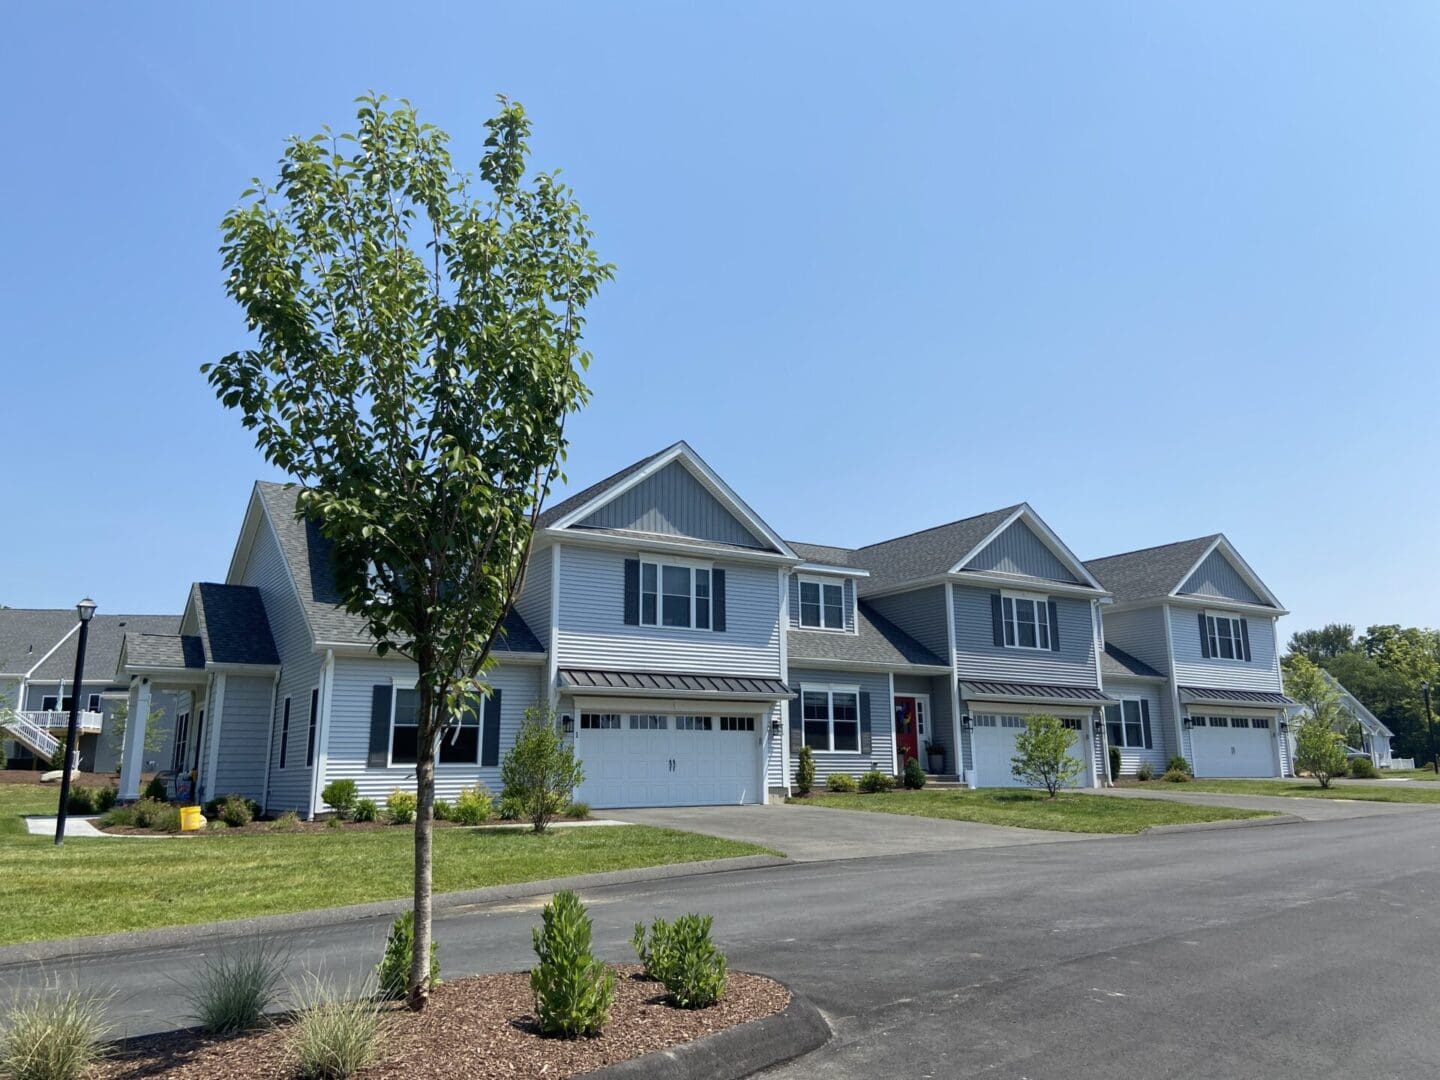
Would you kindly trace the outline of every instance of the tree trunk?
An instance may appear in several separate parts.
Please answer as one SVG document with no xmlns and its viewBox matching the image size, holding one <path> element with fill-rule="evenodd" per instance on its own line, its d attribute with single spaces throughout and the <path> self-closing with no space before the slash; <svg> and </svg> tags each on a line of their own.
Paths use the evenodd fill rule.
<svg viewBox="0 0 1440 1080">
<path fill-rule="evenodd" d="M 435 733 L 431 693 L 423 675 L 418 687 L 419 736 L 417 750 L 416 781 L 417 804 L 415 822 L 413 903 L 414 925 L 413 951 L 409 980 L 408 1006 L 412 1011 L 421 1011 L 427 1006 L 430 990 L 430 954 L 432 938 L 432 865 Z"/>
</svg>

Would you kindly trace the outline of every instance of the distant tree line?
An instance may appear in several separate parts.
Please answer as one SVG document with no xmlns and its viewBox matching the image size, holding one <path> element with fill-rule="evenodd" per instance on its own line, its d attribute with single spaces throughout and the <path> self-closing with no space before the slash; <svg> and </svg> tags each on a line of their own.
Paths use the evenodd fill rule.
<svg viewBox="0 0 1440 1080">
<path fill-rule="evenodd" d="M 1300 655 L 1332 675 L 1394 733 L 1392 748 L 1396 756 L 1426 760 L 1430 756 L 1422 682 L 1431 683 L 1432 705 L 1440 702 L 1440 631 L 1392 624 L 1371 626 L 1359 636 L 1352 625 L 1337 623 L 1293 634 L 1285 661 Z"/>
</svg>

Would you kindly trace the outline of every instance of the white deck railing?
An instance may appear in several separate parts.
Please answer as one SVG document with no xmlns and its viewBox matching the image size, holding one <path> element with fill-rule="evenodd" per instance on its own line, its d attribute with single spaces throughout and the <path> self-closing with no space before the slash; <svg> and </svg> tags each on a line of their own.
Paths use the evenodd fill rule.
<svg viewBox="0 0 1440 1080">
<path fill-rule="evenodd" d="M 10 711 L 12 712 L 0 712 L 0 729 L 23 745 L 42 760 L 50 760 L 60 746 L 59 740 L 52 735 L 46 726 L 38 724 L 31 719 L 32 713 Z"/>
<path fill-rule="evenodd" d="M 68 712 L 59 710 L 29 710 L 17 712 L 17 715 L 26 719 L 33 725 L 50 731 L 63 730 L 68 727 Z M 83 734 L 93 734 L 102 731 L 103 714 L 95 711 L 81 710 L 78 715 L 78 731 Z"/>
</svg>

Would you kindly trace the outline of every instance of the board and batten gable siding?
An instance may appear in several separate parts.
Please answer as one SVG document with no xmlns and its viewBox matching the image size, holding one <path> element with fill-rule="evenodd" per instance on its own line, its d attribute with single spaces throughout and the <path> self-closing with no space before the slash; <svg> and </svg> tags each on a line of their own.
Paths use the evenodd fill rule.
<svg viewBox="0 0 1440 1080">
<path fill-rule="evenodd" d="M 1179 593 L 1227 599 L 1254 604 L 1265 603 L 1244 580 L 1235 568 L 1217 549 L 1207 556 L 1179 589 Z"/>
<path fill-rule="evenodd" d="M 415 790 L 415 765 L 372 768 L 368 766 L 373 690 L 376 685 L 413 682 L 417 673 L 414 663 L 400 659 L 336 657 L 334 668 L 325 777 L 321 786 L 337 779 L 354 779 L 360 796 L 382 803 L 396 789 Z M 492 685 L 501 691 L 500 761 L 512 745 L 527 709 L 535 705 L 540 695 L 544 666 L 539 664 L 509 664 L 501 662 L 486 674 Z M 437 763 L 435 771 L 436 798 L 453 801 L 462 789 L 482 783 L 498 797 L 501 788 L 499 766 Z"/>
<path fill-rule="evenodd" d="M 1171 624 L 1174 647 L 1175 681 L 1178 686 L 1195 686 L 1284 692 L 1276 665 L 1276 619 L 1246 615 L 1251 655 L 1250 661 L 1202 657 L 1198 611 L 1192 608 L 1174 607 L 1171 611 Z"/>
<path fill-rule="evenodd" d="M 269 739 L 271 693 L 274 679 L 268 676 L 239 676 L 232 673 L 226 676 L 218 758 L 214 784 L 208 786 L 207 799 L 236 793 L 259 802 L 263 798 L 265 778 L 265 751 Z"/>
<path fill-rule="evenodd" d="M 1167 645 L 1164 606 L 1157 605 L 1114 613 L 1101 606 L 1102 638 L 1164 675 L 1169 669 L 1169 655 Z"/>
<path fill-rule="evenodd" d="M 550 608 L 551 604 L 553 553 L 552 548 L 547 548 L 531 552 L 521 593 L 514 606 L 517 613 L 544 647 L 548 649 L 551 618 Z"/>
<path fill-rule="evenodd" d="M 761 542 L 680 463 L 672 462 L 593 512 L 577 524 L 582 527 L 604 528 L 702 539 L 752 549 L 768 549 L 769 545 Z"/>
<path fill-rule="evenodd" d="M 936 656 L 945 657 L 950 649 L 946 618 L 944 586 L 932 586 L 905 592 L 867 599 L 867 603 L 886 619 L 923 645 Z"/>
<path fill-rule="evenodd" d="M 786 683 L 799 695 L 803 684 L 819 686 L 854 687 L 870 694 L 871 747 L 870 754 L 814 751 L 817 790 L 823 788 L 827 777 L 832 773 L 846 773 L 857 777 L 873 768 L 888 774 L 893 774 L 894 739 L 893 732 L 894 724 L 888 673 L 839 671 L 791 667 Z M 801 743 L 791 731 L 791 772 L 792 782 Z M 789 706 L 798 712 L 802 705 L 798 695 Z"/>
<path fill-rule="evenodd" d="M 1175 727 L 1171 697 L 1164 683 L 1141 680 L 1128 680 L 1117 677 L 1106 677 L 1105 692 L 1115 698 L 1142 698 L 1148 702 L 1151 723 L 1152 749 L 1120 747 L 1122 776 L 1133 776 L 1142 763 L 1149 762 L 1157 777 L 1164 772 L 1169 759 L 1180 752 L 1173 745 Z"/>
<path fill-rule="evenodd" d="M 1089 601 L 1067 597 L 1053 597 L 1059 628 L 1060 650 L 1054 651 L 1008 648 L 994 644 L 991 597 L 997 590 L 955 585 L 954 592 L 956 663 L 960 678 L 1094 687 L 1098 685 L 1097 660 Z"/>
<path fill-rule="evenodd" d="M 258 588 L 281 663 L 281 677 L 276 691 L 273 747 L 268 737 L 246 752 L 258 754 L 263 763 L 266 747 L 270 745 L 271 763 L 267 810 L 293 810 L 307 816 L 311 811 L 311 769 L 305 766 L 311 691 L 319 686 L 323 655 L 315 650 L 286 563 L 267 518 L 257 531 L 252 549 L 237 583 Z M 285 769 L 280 768 L 283 706 L 285 697 L 291 697 L 289 735 Z M 221 712 L 222 733 L 228 722 L 228 712 Z M 211 727 L 212 711 L 207 713 L 207 729 Z"/>
<path fill-rule="evenodd" d="M 627 553 L 568 545 L 562 548 L 557 626 L 557 654 L 560 667 L 780 676 L 779 582 L 774 568 L 715 562 L 716 567 L 725 570 L 727 627 L 724 631 L 624 624 L 624 565 Z"/>
<path fill-rule="evenodd" d="M 801 576 L 812 577 L 802 571 L 789 575 L 788 583 L 789 599 L 789 624 L 791 628 L 800 629 L 800 580 Z M 848 577 L 843 579 L 844 631 L 853 633 L 855 629 L 856 610 L 855 591 L 855 579 Z M 813 575 L 814 579 L 834 583 L 841 580 L 833 575 L 818 575 Z M 816 629 L 812 627 L 805 629 Z"/>
<path fill-rule="evenodd" d="M 1077 583 L 1077 579 L 1023 521 L 1015 521 L 965 565 L 965 569 L 1027 576 L 1062 583 Z"/>
</svg>

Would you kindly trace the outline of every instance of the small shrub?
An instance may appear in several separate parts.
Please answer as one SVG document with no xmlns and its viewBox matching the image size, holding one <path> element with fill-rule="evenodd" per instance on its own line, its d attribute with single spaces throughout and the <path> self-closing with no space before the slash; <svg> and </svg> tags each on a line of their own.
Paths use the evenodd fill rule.
<svg viewBox="0 0 1440 1080">
<path fill-rule="evenodd" d="M 250 800 L 238 795 L 229 795 L 224 798 L 217 809 L 217 818 L 231 828 L 240 828 L 250 824 L 255 815 Z"/>
<path fill-rule="evenodd" d="M 804 796 L 810 794 L 813 788 L 815 780 L 815 769 L 813 751 L 809 746 L 802 746 L 798 752 L 798 762 L 794 782 L 794 788 L 797 794 Z"/>
<path fill-rule="evenodd" d="M 432 805 L 432 818 L 437 821 L 447 822 L 456 821 L 456 808 L 446 800 L 436 799 Z"/>
<path fill-rule="evenodd" d="M 206 821 L 205 827 L 207 831 L 213 831 L 218 832 L 227 830 L 229 827 L 223 821 L 211 819 Z"/>
<path fill-rule="evenodd" d="M 1190 763 L 1186 758 L 1180 755 L 1174 755 L 1169 758 L 1166 768 L 1166 772 L 1175 771 L 1179 771 L 1193 775 Z"/>
<path fill-rule="evenodd" d="M 118 796 L 118 791 L 115 786 L 111 785 L 93 790 L 95 794 L 95 809 L 97 813 L 106 813 L 115 806 Z"/>
<path fill-rule="evenodd" d="M 497 813 L 501 820 L 508 821 L 517 821 L 523 816 L 524 810 L 523 803 L 517 798 L 513 796 L 502 796 L 497 807 Z"/>
<path fill-rule="evenodd" d="M 116 807 L 104 814 L 99 821 L 100 827 L 128 827 L 133 826 L 133 806 L 126 806 L 122 807 Z"/>
<path fill-rule="evenodd" d="M 274 1001 L 281 982 L 285 957 L 276 948 L 262 944 L 232 952 L 207 955 L 198 978 L 185 990 L 192 1009 L 191 1016 L 206 1033 L 219 1035 L 237 1033 L 260 1026 Z"/>
<path fill-rule="evenodd" d="M 643 967 L 645 977 L 656 981 L 660 980 L 660 971 L 664 963 L 663 950 L 668 939 L 668 923 L 663 919 L 656 917 L 648 931 L 643 922 L 635 922 L 631 943 L 634 950 Z"/>
<path fill-rule="evenodd" d="M 352 812 L 358 793 L 356 782 L 351 778 L 333 780 L 325 785 L 320 796 L 342 818 L 348 818 Z"/>
<path fill-rule="evenodd" d="M 259 803 L 237 793 L 230 793 L 207 801 L 203 807 L 203 814 L 208 818 L 216 818 L 224 816 L 222 812 L 227 802 L 233 801 L 243 805 L 248 810 L 251 821 L 261 816 L 262 809 Z"/>
<path fill-rule="evenodd" d="M 115 807 L 101 818 L 101 825 L 108 827 L 129 827 L 171 832 L 179 831 L 179 808 L 147 798 L 143 798 L 135 803 L 125 807 Z"/>
<path fill-rule="evenodd" d="M 414 911 L 406 911 L 393 922 L 386 940 L 381 960 L 376 970 L 378 993 L 383 999 L 396 1000 L 405 997 L 408 991 L 408 983 L 414 948 Z M 430 980 L 432 986 L 439 983 L 440 973 L 436 943 L 432 940 L 430 948 L 431 959 Z"/>
<path fill-rule="evenodd" d="M 1141 763 L 1137 769 L 1136 776 L 1140 781 L 1149 781 L 1153 779 L 1154 775 L 1154 767 L 1150 762 L 1146 761 Z"/>
<path fill-rule="evenodd" d="M 352 813 L 352 820 L 359 822 L 374 822 L 378 820 L 379 814 L 379 808 L 375 800 L 368 798 L 361 798 L 355 803 Z"/>
<path fill-rule="evenodd" d="M 531 972 L 531 985 L 538 1024 L 545 1034 L 567 1037 L 598 1034 L 608 1021 L 615 990 L 614 972 L 591 953 L 591 922 L 575 892 L 565 890 L 556 894 L 542 912 L 543 925 L 532 930 L 533 945 L 539 961 Z"/>
<path fill-rule="evenodd" d="M 103 1055 L 103 1043 L 110 1029 L 103 1018 L 109 996 L 76 988 L 42 993 L 17 994 L 5 1011 L 4 1021 L 0 1025 L 0 1075 L 10 1080 L 80 1080 Z"/>
<path fill-rule="evenodd" d="M 285 811 L 266 825 L 267 829 L 277 832 L 292 832 L 299 831 L 301 827 L 301 821 L 296 811 Z"/>
<path fill-rule="evenodd" d="M 572 802 L 564 809 L 564 815 L 568 818 L 574 820 L 587 820 L 591 815 L 590 807 L 588 803 L 582 802 Z"/>
<path fill-rule="evenodd" d="M 903 773 L 904 787 L 911 790 L 922 790 L 927 782 L 927 777 L 917 758 L 908 758 Z"/>
<path fill-rule="evenodd" d="M 864 793 L 880 793 L 892 791 L 895 786 L 895 778 L 887 773 L 873 769 L 862 774 L 858 781 L 859 790 Z"/>
<path fill-rule="evenodd" d="M 1193 778 L 1188 770 L 1170 768 L 1162 775 L 1162 780 L 1173 783 L 1183 783 L 1190 782 Z"/>
<path fill-rule="evenodd" d="M 64 770 L 66 763 L 66 740 L 61 739 L 56 747 L 50 756 L 48 763 L 49 769 L 53 771 L 59 771 Z"/>
<path fill-rule="evenodd" d="M 1122 755 L 1119 747 L 1112 744 L 1108 749 L 1109 774 L 1112 781 L 1118 779 L 1120 775 L 1122 764 Z"/>
<path fill-rule="evenodd" d="M 1359 779 L 1375 779 L 1379 777 L 1379 773 L 1370 758 L 1355 758 L 1350 761 L 1349 770 L 1351 777 Z"/>
<path fill-rule="evenodd" d="M 168 800 L 168 790 L 165 782 L 160 776 L 156 775 L 146 784 L 142 792 L 143 798 L 164 802 Z"/>
<path fill-rule="evenodd" d="M 306 1080 L 345 1080 L 376 1060 L 384 1023 L 381 1011 L 368 995 L 351 991 L 337 991 L 333 985 L 312 975 L 293 993 L 298 1005 L 296 1016 L 286 1033 L 287 1050 L 296 1075 Z"/>
<path fill-rule="evenodd" d="M 689 913 L 670 923 L 658 918 L 653 921 L 648 933 L 642 923 L 636 923 L 632 944 L 645 970 L 646 976 L 664 984 L 677 1005 L 684 1008 L 705 1008 L 722 998 L 726 984 L 727 960 L 715 947 L 710 937 L 712 917 Z"/>
<path fill-rule="evenodd" d="M 477 786 L 462 790 L 457 797 L 455 808 L 455 820 L 464 825 L 473 826 L 483 824 L 492 814 L 493 798 L 489 790 L 482 786 Z"/>
<path fill-rule="evenodd" d="M 833 793 L 852 793 L 856 791 L 856 782 L 854 777 L 845 773 L 831 773 L 826 780 L 826 791 Z"/>
<path fill-rule="evenodd" d="M 74 815 L 89 815 L 97 812 L 95 789 L 83 786 L 72 786 L 68 794 L 67 803 L 67 813 Z"/>
<path fill-rule="evenodd" d="M 386 810 L 388 819 L 392 824 L 401 825 L 412 823 L 415 817 L 418 801 L 416 793 L 395 788 L 386 799 Z"/>
<path fill-rule="evenodd" d="M 536 705 L 527 710 L 514 742 L 501 763 L 502 796 L 518 799 L 523 809 L 521 817 L 530 820 L 534 833 L 544 832 L 552 818 L 563 809 L 584 777 L 583 769 L 577 760 L 573 743 L 565 739 L 552 709 Z"/>
</svg>

